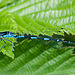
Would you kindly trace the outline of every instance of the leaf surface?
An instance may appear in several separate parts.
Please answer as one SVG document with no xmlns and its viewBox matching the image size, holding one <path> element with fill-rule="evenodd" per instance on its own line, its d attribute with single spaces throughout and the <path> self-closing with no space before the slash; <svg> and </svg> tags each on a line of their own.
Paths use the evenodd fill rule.
<svg viewBox="0 0 75 75">
<path fill-rule="evenodd" d="M 14 33 L 20 33 L 24 34 L 25 33 L 29 34 L 29 33 L 33 35 L 46 34 L 44 35 L 52 36 L 53 34 L 54 33 L 59 34 L 63 34 L 63 31 L 64 31 L 68 33 L 75 34 L 75 0 L 10 0 L 1 0 L 0 5 L 0 31 L 10 31 Z M 37 75 L 68 75 L 75 74 L 75 57 L 72 53 L 73 48 L 64 48 L 66 47 L 61 48 L 61 46 L 57 45 L 58 43 L 53 41 L 47 42 L 48 41 L 38 40 L 28 40 L 26 39 L 22 41 L 21 40 L 20 38 L 18 42 L 18 40 L 13 38 L 6 38 L 9 40 L 13 41 L 14 45 L 14 52 L 12 52 L 12 44 L 8 41 L 5 40 L 7 44 L 6 45 L 5 47 L 1 49 L 0 58 L 0 75 Z M 0 47 L 4 44 L 2 40 L 0 43 Z M 65 28 L 63 30 L 61 28 Z M 60 33 L 57 31 L 61 31 Z M 9 58 L 10 57 L 12 58 Z"/>
</svg>

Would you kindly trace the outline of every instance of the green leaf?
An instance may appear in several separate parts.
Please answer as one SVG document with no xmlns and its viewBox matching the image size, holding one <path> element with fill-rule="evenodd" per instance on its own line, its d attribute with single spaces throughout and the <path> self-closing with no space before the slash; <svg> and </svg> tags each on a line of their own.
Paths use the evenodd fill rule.
<svg viewBox="0 0 75 75">
<path fill-rule="evenodd" d="M 62 34 L 63 36 L 63 31 L 68 32 L 66 33 L 70 33 L 73 35 L 75 34 L 75 0 L 1 0 L 0 3 L 0 31 L 10 31 L 14 33 L 20 33 L 24 34 L 25 33 L 29 34 L 29 33 L 33 35 L 45 34 L 46 35 L 51 36 L 55 33 L 58 34 Z M 5 39 L 11 40 L 14 44 L 14 52 L 12 52 L 12 45 L 9 41 L 5 40 L 6 41 L 6 45 L 0 50 L 0 75 L 45 75 L 68 75 L 75 74 L 74 69 L 75 71 L 75 57 L 72 53 L 73 48 L 64 48 L 66 47 L 61 48 L 61 43 L 60 46 L 56 44 L 60 44 L 59 43 L 52 41 L 49 42 L 41 40 L 28 40 L 26 39 L 22 41 L 21 40 L 20 38 L 18 42 L 18 40 L 13 38 L 7 38 Z M 4 42 L 2 41 L 0 41 L 0 47 L 3 46 Z M 60 28 L 64 28 L 63 30 Z M 60 33 L 57 31 L 61 31 Z M 71 41 L 73 41 L 72 38 Z M 73 38 L 73 36 L 71 37 Z M 65 37 L 66 39 L 66 36 Z M 10 57 L 12 58 L 9 58 Z"/>
<path fill-rule="evenodd" d="M 10 4 L 15 0 L 0 0 L 0 8 L 6 5 Z"/>
</svg>

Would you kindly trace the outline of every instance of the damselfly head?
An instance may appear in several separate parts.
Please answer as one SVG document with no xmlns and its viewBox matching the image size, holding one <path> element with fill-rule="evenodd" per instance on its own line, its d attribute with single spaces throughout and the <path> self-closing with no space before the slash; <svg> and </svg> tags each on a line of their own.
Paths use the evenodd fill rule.
<svg viewBox="0 0 75 75">
<path fill-rule="evenodd" d="M 9 31 L 4 31 L 6 32 L 0 32 L 1 37 L 2 36 L 11 34 L 10 35 L 14 34 L 13 33 Z"/>
<path fill-rule="evenodd" d="M 9 31 L 7 31 L 7 34 L 12 35 L 13 35 L 13 33 Z"/>
</svg>

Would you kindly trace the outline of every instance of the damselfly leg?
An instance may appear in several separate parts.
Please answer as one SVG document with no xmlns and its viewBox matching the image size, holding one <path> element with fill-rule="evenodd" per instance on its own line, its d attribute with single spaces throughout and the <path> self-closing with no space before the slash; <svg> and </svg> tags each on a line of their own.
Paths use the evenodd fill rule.
<svg viewBox="0 0 75 75">
<path fill-rule="evenodd" d="M 0 36 L 0 38 L 0 43 L 2 40 Z"/>
<path fill-rule="evenodd" d="M 6 44 L 6 43 L 0 36 L 1 42 L 2 40 L 5 44 L 0 48 L 1 50 Z"/>
<path fill-rule="evenodd" d="M 12 43 L 12 52 L 13 50 L 13 42 L 7 39 L 5 39 L 3 36 L 4 39 L 8 41 Z"/>
</svg>

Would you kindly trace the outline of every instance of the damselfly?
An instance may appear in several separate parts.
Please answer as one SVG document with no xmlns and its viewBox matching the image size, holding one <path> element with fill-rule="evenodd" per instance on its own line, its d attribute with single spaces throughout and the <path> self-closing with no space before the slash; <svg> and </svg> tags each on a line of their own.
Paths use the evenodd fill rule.
<svg viewBox="0 0 75 75">
<path fill-rule="evenodd" d="M 32 39 L 30 40 L 35 39 L 44 40 L 49 41 L 53 41 L 66 43 L 71 44 L 75 44 L 75 42 L 67 41 L 62 40 L 64 39 L 56 39 L 52 37 L 49 36 L 49 37 L 44 36 L 40 34 L 39 36 L 30 35 L 29 33 L 29 35 L 25 34 L 23 36 L 18 33 L 17 34 L 17 35 L 9 31 L 4 31 L 6 32 L 0 32 L 0 38 L 2 42 L 3 40 L 4 44 L 1 48 L 2 49 L 6 44 L 5 40 L 11 42 L 12 44 L 12 52 L 13 50 L 13 42 L 5 38 L 10 38 L 8 37 L 13 38 L 19 38 Z M 41 36 L 42 36 L 42 37 L 41 38 Z"/>
</svg>

